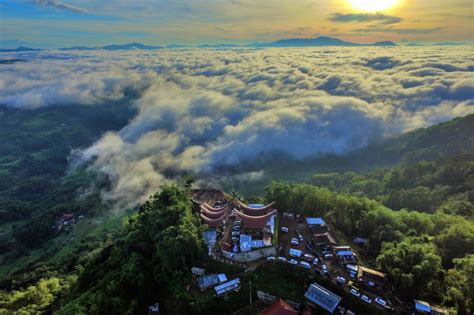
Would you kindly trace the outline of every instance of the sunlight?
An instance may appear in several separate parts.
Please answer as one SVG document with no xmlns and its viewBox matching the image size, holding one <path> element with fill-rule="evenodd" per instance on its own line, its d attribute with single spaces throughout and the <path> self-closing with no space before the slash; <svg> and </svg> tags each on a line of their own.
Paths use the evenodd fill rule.
<svg viewBox="0 0 474 315">
<path fill-rule="evenodd" d="M 353 7 L 359 10 L 371 12 L 384 10 L 388 9 L 392 7 L 400 1 L 396 0 L 348 0 L 352 7 Z"/>
</svg>

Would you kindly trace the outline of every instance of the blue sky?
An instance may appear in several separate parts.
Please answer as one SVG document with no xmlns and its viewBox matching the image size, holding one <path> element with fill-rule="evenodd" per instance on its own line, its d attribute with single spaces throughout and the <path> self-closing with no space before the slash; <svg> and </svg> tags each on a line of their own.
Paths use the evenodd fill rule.
<svg viewBox="0 0 474 315">
<path fill-rule="evenodd" d="M 372 12 L 366 8 L 356 7 L 348 0 L 166 0 L 110 0 L 106 1 L 90 0 L 0 0 L 0 47 L 15 46 L 20 44 L 43 47 L 59 47 L 80 45 L 97 46 L 114 43 L 140 42 L 159 45 L 176 44 L 225 43 L 248 43 L 258 41 L 268 41 L 292 37 L 310 37 L 325 35 L 361 42 L 384 40 L 400 40 L 433 42 L 442 41 L 455 41 L 472 42 L 474 34 L 474 2 L 470 0 L 399 0 L 395 5 L 380 12 Z M 374 0 L 359 0 L 368 3 Z"/>
</svg>

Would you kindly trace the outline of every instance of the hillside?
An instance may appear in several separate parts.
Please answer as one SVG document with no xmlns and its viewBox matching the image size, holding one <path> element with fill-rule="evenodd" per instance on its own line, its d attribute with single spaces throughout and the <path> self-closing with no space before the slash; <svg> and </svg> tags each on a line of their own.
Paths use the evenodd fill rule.
<svg viewBox="0 0 474 315">
<path fill-rule="evenodd" d="M 367 147 L 340 155 L 333 155 L 298 161 L 291 160 L 286 157 L 278 156 L 272 157 L 271 163 L 265 160 L 255 161 L 249 168 L 254 171 L 262 170 L 267 174 L 271 174 L 249 184 L 242 182 L 225 182 L 225 188 L 238 190 L 250 196 L 255 192 L 263 193 L 261 188 L 266 186 L 272 179 L 303 181 L 307 182 L 311 181 L 314 174 L 321 173 L 335 173 L 352 172 L 363 173 L 399 165 L 411 165 L 421 161 L 429 161 L 433 162 L 444 159 L 466 155 L 474 155 L 474 114 L 429 127 L 420 129 L 376 143 L 372 143 Z M 236 168 L 234 172 L 243 171 L 242 169 Z"/>
</svg>

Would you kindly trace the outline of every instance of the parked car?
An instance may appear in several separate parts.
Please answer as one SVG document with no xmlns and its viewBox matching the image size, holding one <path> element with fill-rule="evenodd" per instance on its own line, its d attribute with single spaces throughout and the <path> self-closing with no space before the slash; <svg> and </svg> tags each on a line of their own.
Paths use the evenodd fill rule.
<svg viewBox="0 0 474 315">
<path fill-rule="evenodd" d="M 317 265 L 319 260 L 317 257 L 313 260 L 313 264 L 316 265 Z"/>
<path fill-rule="evenodd" d="M 357 297 L 360 297 L 360 293 L 359 291 L 355 289 L 351 289 L 350 292 L 351 294 Z"/>
<path fill-rule="evenodd" d="M 329 259 L 333 258 L 334 257 L 333 254 L 329 253 L 325 254 L 324 253 L 324 258 Z"/>
<path fill-rule="evenodd" d="M 289 259 L 291 260 L 288 260 L 288 263 L 293 265 L 297 265 L 298 263 L 299 262 L 293 259 Z"/>
<path fill-rule="evenodd" d="M 281 231 L 284 233 L 288 233 L 289 231 L 288 227 L 281 227 Z"/>
<path fill-rule="evenodd" d="M 275 261 L 276 258 L 273 256 L 269 256 L 268 258 L 267 256 L 267 261 Z"/>
<path fill-rule="evenodd" d="M 364 295 L 362 295 L 361 299 L 365 302 L 369 304 L 373 303 L 372 302 L 372 301 L 368 296 Z"/>
<path fill-rule="evenodd" d="M 329 271 L 326 265 L 324 263 L 322 266 L 322 272 L 325 273 L 329 273 Z"/>
<path fill-rule="evenodd" d="M 302 235 L 300 234 L 298 234 L 298 239 L 302 242 L 304 239 Z"/>
<path fill-rule="evenodd" d="M 233 241 L 231 242 L 237 242 L 239 239 L 240 238 L 236 236 L 232 236 L 231 240 Z"/>
<path fill-rule="evenodd" d="M 304 257 L 305 260 L 311 262 L 314 260 L 315 256 L 314 256 L 310 254 L 305 254 Z"/>
<path fill-rule="evenodd" d="M 232 231 L 232 236 L 240 236 L 240 231 Z"/>
<path fill-rule="evenodd" d="M 304 261 L 301 261 L 300 264 L 300 266 L 305 267 L 303 268 L 310 269 L 311 267 L 312 266 L 308 263 Z"/>
<path fill-rule="evenodd" d="M 341 276 L 337 276 L 336 281 L 340 284 L 344 286 L 346 284 L 346 280 L 345 278 Z"/>
<path fill-rule="evenodd" d="M 278 261 L 282 262 L 286 262 L 287 261 L 286 257 L 280 256 L 278 257 Z"/>
<path fill-rule="evenodd" d="M 353 271 L 352 270 L 349 274 L 351 278 L 354 278 L 352 279 L 356 278 L 357 274 Z"/>
<path fill-rule="evenodd" d="M 376 297 L 375 300 L 375 302 L 383 307 L 388 307 L 388 305 L 387 301 L 386 301 L 383 299 L 379 297 Z"/>
<path fill-rule="evenodd" d="M 291 244 L 294 245 L 299 245 L 299 243 L 298 239 L 294 238 L 291 239 Z"/>
</svg>

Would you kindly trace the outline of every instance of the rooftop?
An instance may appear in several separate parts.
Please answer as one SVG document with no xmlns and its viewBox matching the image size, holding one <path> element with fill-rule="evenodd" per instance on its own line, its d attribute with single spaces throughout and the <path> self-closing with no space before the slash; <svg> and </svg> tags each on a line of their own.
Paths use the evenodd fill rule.
<svg viewBox="0 0 474 315">
<path fill-rule="evenodd" d="M 332 313 L 333 313 L 336 308 L 339 304 L 342 298 L 332 292 L 321 286 L 315 283 L 312 283 L 305 294 L 306 298 L 315 304 Z"/>
</svg>

